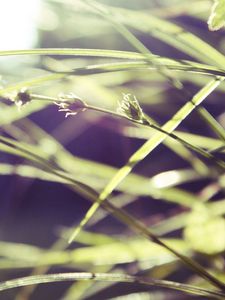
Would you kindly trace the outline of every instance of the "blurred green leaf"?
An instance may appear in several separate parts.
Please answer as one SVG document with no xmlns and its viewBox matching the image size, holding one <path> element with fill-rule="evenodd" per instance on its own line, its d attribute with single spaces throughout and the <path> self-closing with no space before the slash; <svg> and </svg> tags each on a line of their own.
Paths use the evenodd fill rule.
<svg viewBox="0 0 225 300">
<path fill-rule="evenodd" d="M 193 209 L 192 213 L 188 216 L 187 226 L 184 231 L 184 235 L 185 239 L 193 249 L 199 252 L 212 255 L 225 251 L 225 222 L 224 218 L 213 215 L 209 209 L 201 204 L 197 204 Z"/>
<path fill-rule="evenodd" d="M 225 24 L 225 0 L 214 0 L 214 4 L 212 7 L 210 16 L 208 21 L 208 25 L 210 30 L 215 31 L 221 29 Z"/>
<path fill-rule="evenodd" d="M 121 8 L 111 7 L 98 3 L 99 8 L 100 7 L 108 13 L 109 13 L 121 23 L 142 32 L 149 33 L 156 38 L 161 40 L 178 49 L 196 58 L 200 61 L 218 66 L 225 66 L 225 56 L 216 49 L 212 47 L 209 43 L 205 42 L 200 38 L 190 32 L 187 31 L 181 27 L 173 23 L 151 15 L 151 14 L 141 11 L 137 11 Z"/>
<path fill-rule="evenodd" d="M 148 264 L 154 266 L 163 264 L 178 259 L 171 254 L 165 249 L 160 246 L 146 240 L 133 238 L 135 239 L 126 239 L 126 243 L 123 241 L 118 241 L 110 242 L 108 239 L 107 243 L 91 246 L 78 248 L 74 250 L 60 251 L 50 250 L 46 250 L 36 247 L 24 244 L 11 243 L 5 242 L 0 242 L 0 255 L 4 258 L 10 259 L 8 262 L 18 260 L 21 267 L 23 262 L 25 267 L 34 267 L 40 265 L 48 265 L 69 264 L 73 267 L 80 266 L 86 267 L 92 265 L 113 265 L 123 263 L 129 263 L 137 261 L 139 262 L 149 260 Z M 189 247 L 185 241 L 173 239 L 166 240 L 170 246 L 189 255 L 191 253 Z M 107 236 L 102 235 L 102 240 L 107 239 Z M 6 266 L 2 265 L 2 269 Z"/>
</svg>

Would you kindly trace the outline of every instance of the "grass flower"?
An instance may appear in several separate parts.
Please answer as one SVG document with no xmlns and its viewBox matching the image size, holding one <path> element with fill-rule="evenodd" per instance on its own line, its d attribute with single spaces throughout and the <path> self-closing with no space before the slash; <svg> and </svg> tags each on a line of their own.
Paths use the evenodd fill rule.
<svg viewBox="0 0 225 300">
<path fill-rule="evenodd" d="M 55 102 L 55 104 L 59 107 L 58 111 L 62 112 L 66 112 L 65 117 L 67 117 L 70 115 L 75 115 L 79 113 L 80 112 L 85 111 L 87 107 L 86 103 L 73 93 L 67 94 L 69 95 L 60 94 L 59 98 L 59 102 Z"/>
<path fill-rule="evenodd" d="M 119 106 L 117 110 L 117 112 L 129 118 L 140 122 L 141 123 L 145 123 L 145 119 L 143 111 L 139 104 L 139 103 L 135 95 L 132 96 L 131 94 L 124 94 L 123 92 L 123 98 L 121 102 L 119 102 Z"/>
</svg>

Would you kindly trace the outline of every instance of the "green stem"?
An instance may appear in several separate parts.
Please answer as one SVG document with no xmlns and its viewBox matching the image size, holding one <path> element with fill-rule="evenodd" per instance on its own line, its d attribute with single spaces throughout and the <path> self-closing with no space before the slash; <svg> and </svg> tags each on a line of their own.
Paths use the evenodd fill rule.
<svg viewBox="0 0 225 300">
<path fill-rule="evenodd" d="M 87 109 L 92 110 L 111 115 L 111 116 L 116 117 L 123 118 L 139 125 L 143 125 L 154 129 L 165 134 L 184 145 L 188 148 L 196 152 L 204 157 L 208 159 L 215 164 L 220 168 L 223 170 L 225 169 L 225 162 L 219 159 L 218 159 L 212 154 L 200 148 L 189 143 L 183 139 L 172 133 L 170 133 L 164 130 L 159 126 L 156 126 L 158 125 L 152 123 L 151 119 L 145 114 L 144 115 L 144 122 L 138 121 L 134 119 L 130 118 L 125 115 L 115 112 L 102 108 L 90 105 L 89 105 L 85 103 L 85 109 Z M 54 102 L 59 102 L 59 99 L 55 97 L 50 97 L 42 95 L 34 94 L 30 94 L 31 99 Z M 70 104 L 71 103 L 65 101 L 64 103 L 66 103 Z"/>
<path fill-rule="evenodd" d="M 122 283 L 134 283 L 149 286 L 166 288 L 181 291 L 189 294 L 201 296 L 206 297 L 210 297 L 210 299 L 224 299 L 225 295 L 218 291 L 212 290 L 208 290 L 185 284 L 170 281 L 141 277 L 115 273 L 106 273 L 74 272 L 72 273 L 64 273 L 41 275 L 37 275 L 24 277 L 10 280 L 0 283 L 0 291 L 3 291 L 15 288 L 37 284 L 74 281 L 78 280 L 105 281 L 115 282 Z"/>
</svg>

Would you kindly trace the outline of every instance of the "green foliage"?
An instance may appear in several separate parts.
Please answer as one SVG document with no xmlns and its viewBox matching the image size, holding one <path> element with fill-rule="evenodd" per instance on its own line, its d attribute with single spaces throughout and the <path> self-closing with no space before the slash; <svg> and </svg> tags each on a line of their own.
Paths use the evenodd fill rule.
<svg viewBox="0 0 225 300">
<path fill-rule="evenodd" d="M 220 105 L 225 91 L 225 57 L 220 47 L 216 49 L 205 40 L 194 26 L 189 32 L 181 17 L 175 23 L 173 17 L 180 17 L 185 13 L 206 23 L 210 6 L 209 1 L 167 1 L 120 1 L 113 7 L 109 1 L 72 1 L 50 0 L 45 2 L 46 26 L 55 18 L 57 26 L 49 32 L 40 28 L 40 34 L 48 40 L 50 36 L 58 48 L 0 50 L 0 60 L 10 56 L 12 60 L 22 57 L 26 62 L 33 56 L 36 60 L 2 72 L 0 115 L 1 134 L 0 139 L 0 150 L 8 159 L 0 161 L 0 174 L 4 176 L 18 176 L 33 180 L 37 179 L 51 183 L 52 189 L 58 183 L 71 190 L 75 197 L 81 196 L 92 203 L 91 208 L 68 228 L 46 226 L 44 234 L 58 233 L 55 243 L 46 250 L 35 242 L 36 246 L 25 243 L 0 241 L 0 274 L 3 281 L 0 285 L 1 292 L 23 286 L 12 295 L 17 300 L 32 300 L 36 284 L 69 281 L 74 283 L 64 293 L 61 299 L 72 300 L 85 299 L 90 296 L 97 300 L 104 289 L 114 289 L 116 283 L 129 283 L 139 286 L 139 293 L 131 293 L 127 287 L 125 299 L 150 299 L 152 295 L 167 300 L 167 289 L 181 292 L 178 296 L 181 300 L 183 293 L 199 296 L 205 299 L 225 299 L 225 288 L 224 277 L 219 275 L 223 267 L 223 254 L 225 250 L 225 208 L 224 193 L 225 179 L 224 144 L 225 140 L 224 115 L 215 116 L 211 107 Z M 103 126 L 105 131 L 111 130 L 123 140 L 143 141 L 130 148 L 123 164 L 115 166 L 77 156 L 66 149 L 66 142 L 86 134 L 86 129 L 92 130 L 93 125 Z M 215 1 L 208 23 L 210 30 L 217 30 L 224 25 L 225 1 Z M 191 270 L 189 278 L 184 278 L 188 284 L 170 281 L 170 276 L 182 271 L 184 265 Z M 110 218 L 110 226 L 103 228 L 100 223 L 92 233 L 92 226 L 106 219 L 111 215 L 123 224 L 123 229 L 118 231 Z M 33 276 L 8 280 L 6 270 L 16 276 L 23 269 L 30 270 Z M 109 154 L 116 160 L 123 152 L 122 146 L 115 147 L 115 140 Z M 51 267 L 67 268 L 70 273 L 46 274 Z M 46 124 L 40 126 L 34 121 L 39 114 L 44 116 Z M 155 293 L 143 293 L 142 285 L 154 288 Z M 146 217 L 145 206 L 159 212 Z M 112 118 L 118 126 L 111 125 L 103 120 Z M 89 149 L 98 149 L 98 143 L 87 144 Z M 164 203 L 170 208 L 159 211 L 158 206 Z M 54 128 L 51 133 L 46 130 L 49 121 Z M 194 121 L 198 125 L 190 126 L 190 117 Z M 20 159 L 15 163 L 11 159 L 12 155 Z M 132 208 L 143 207 L 141 213 Z M 197 262 L 199 258 L 204 263 L 204 267 Z M 102 146 L 107 142 L 99 137 Z M 76 242 L 69 247 L 68 240 L 72 243 L 75 238 Z M 189 59 L 180 59 L 184 53 Z M 167 234 L 176 238 L 163 238 Z M 177 51 L 171 54 L 171 47 Z M 52 108 L 53 114 L 47 115 Z M 163 126 L 161 119 L 166 120 Z M 161 52 L 167 55 L 157 55 Z M 66 203 L 66 197 L 61 200 Z"/>
<path fill-rule="evenodd" d="M 219 253 L 225 251 L 225 238 L 223 233 L 225 230 L 225 220 L 221 217 L 216 216 L 211 213 L 211 211 L 204 206 L 200 204 L 194 207 L 192 213 L 188 216 L 187 226 L 184 231 L 184 235 L 187 242 L 191 244 L 194 250 L 210 255 Z"/>
<path fill-rule="evenodd" d="M 223 0 L 214 0 L 214 4 L 212 7 L 210 16 L 208 21 L 209 29 L 213 31 L 215 31 L 221 29 L 225 24 L 225 1 Z"/>
</svg>

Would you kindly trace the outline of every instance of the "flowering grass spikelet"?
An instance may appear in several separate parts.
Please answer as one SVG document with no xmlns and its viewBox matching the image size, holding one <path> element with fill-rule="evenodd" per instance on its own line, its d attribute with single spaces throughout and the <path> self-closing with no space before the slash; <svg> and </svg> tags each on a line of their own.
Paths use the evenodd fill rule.
<svg viewBox="0 0 225 300">
<path fill-rule="evenodd" d="M 22 88 L 16 95 L 14 101 L 14 102 L 19 109 L 20 111 L 20 108 L 30 102 L 31 102 L 32 98 L 28 90 L 26 89 L 28 88 Z"/>
<path fill-rule="evenodd" d="M 123 99 L 119 102 L 119 106 L 117 110 L 120 114 L 124 115 L 130 119 L 136 120 L 137 121 L 141 123 L 144 123 L 145 119 L 143 111 L 139 104 L 139 103 L 135 95 L 132 96 L 131 94 L 124 94 L 123 92 Z"/>
<path fill-rule="evenodd" d="M 59 96 L 59 102 L 55 102 L 55 104 L 59 107 L 58 111 L 62 112 L 66 112 L 65 117 L 67 117 L 70 115 L 74 115 L 78 114 L 78 113 L 86 110 L 87 106 L 85 102 L 73 93 L 71 93 L 67 95 L 61 94 Z"/>
</svg>

